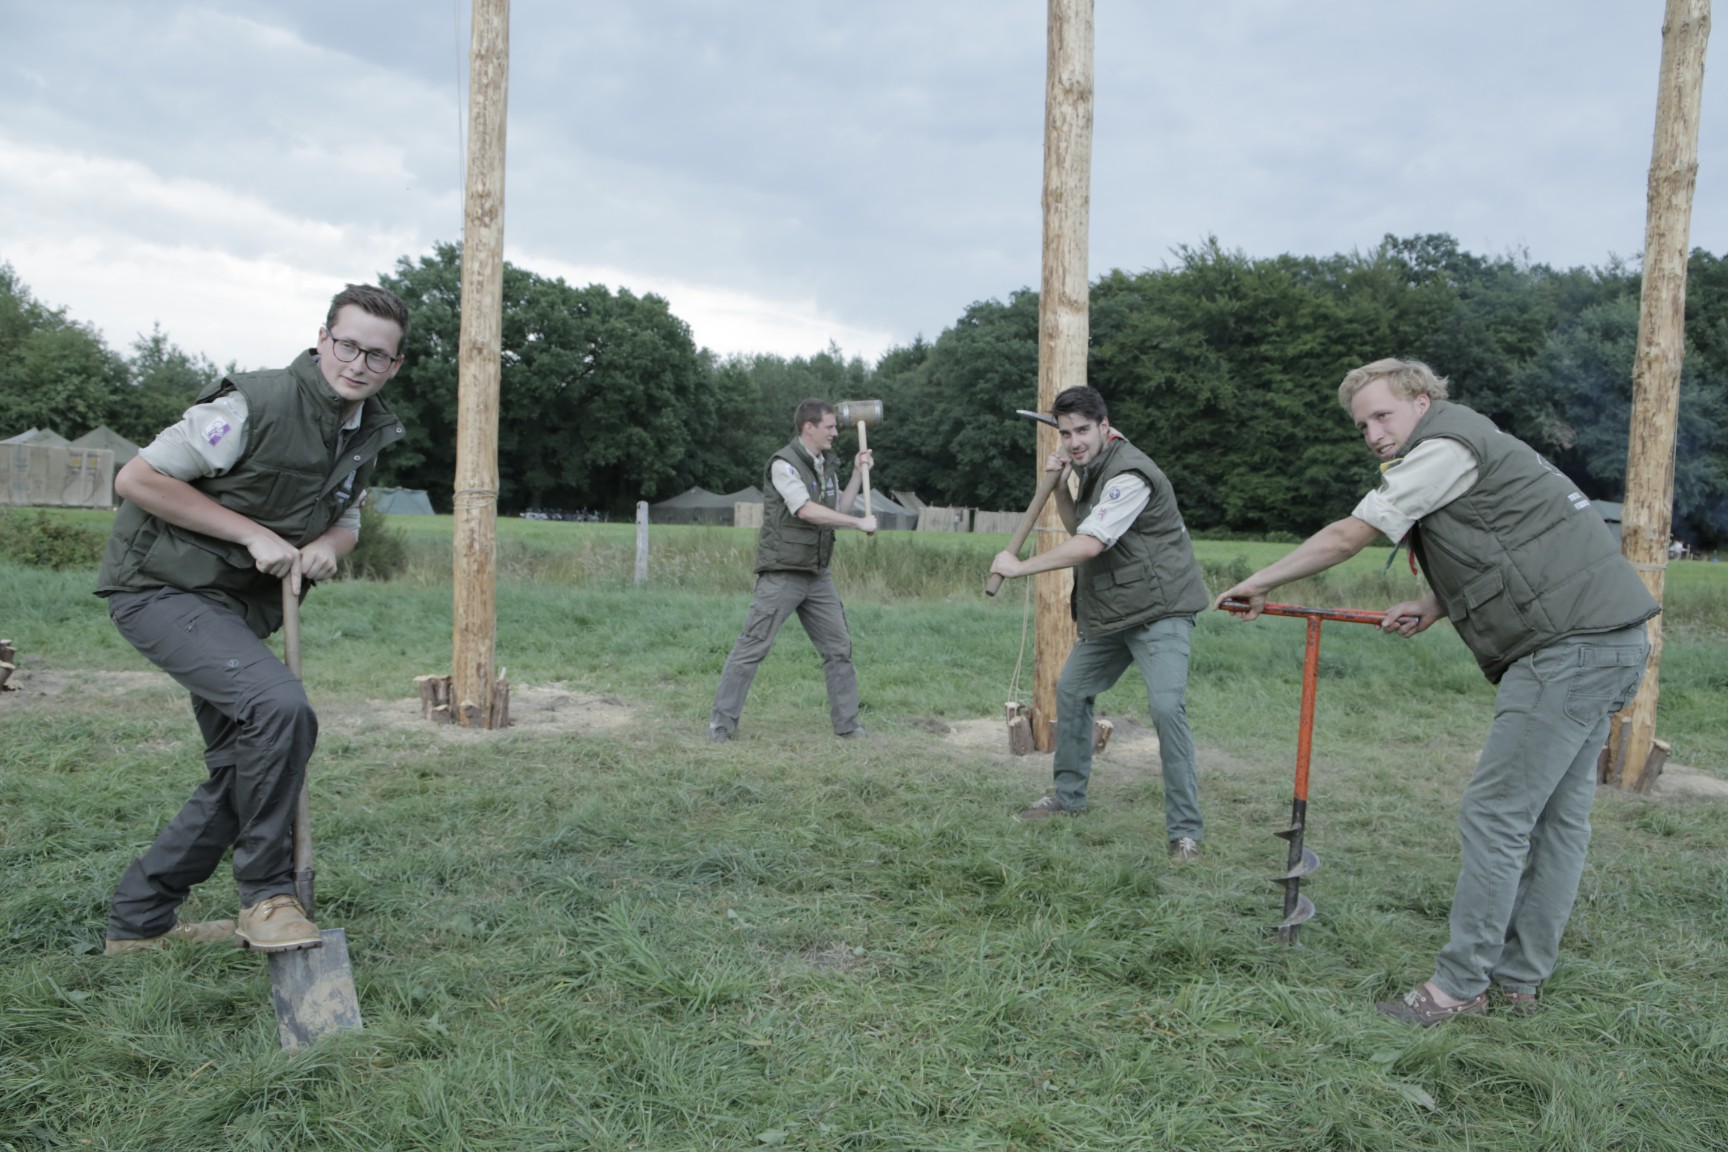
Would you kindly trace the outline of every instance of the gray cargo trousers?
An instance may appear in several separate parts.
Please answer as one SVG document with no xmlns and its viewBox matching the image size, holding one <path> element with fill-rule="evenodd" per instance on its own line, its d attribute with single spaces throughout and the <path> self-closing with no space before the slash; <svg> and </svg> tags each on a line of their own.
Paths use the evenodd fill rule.
<svg viewBox="0 0 1728 1152">
<path fill-rule="evenodd" d="M 143 655 L 191 692 L 193 711 L 204 736 L 207 777 L 147 850 L 126 869 L 112 900 L 107 937 L 115 940 L 149 938 L 168 931 L 191 888 L 213 874 L 230 845 L 242 908 L 276 894 L 292 894 L 292 818 L 317 735 L 317 721 L 300 683 L 236 613 L 203 596 L 171 588 L 110 595 L 109 614 L 123 636 Z"/>
<path fill-rule="evenodd" d="M 1493 983 L 1512 991 L 1534 992 L 1552 972 L 1584 869 L 1599 753 L 1605 743 L 1610 717 L 1631 702 L 1644 673 L 1650 647 L 1644 623 L 1616 632 L 1567 637 L 1513 663 L 1500 682 L 1490 734 L 1464 795 L 1458 820 L 1462 860 L 1450 917 L 1450 938 L 1437 960 L 1434 982 L 1452 997 L 1471 1000 Z"/>
<path fill-rule="evenodd" d="M 814 574 L 780 571 L 759 574 L 743 629 L 725 663 L 713 704 L 708 728 L 730 735 L 735 731 L 757 669 L 770 650 L 780 628 L 794 611 L 823 660 L 833 731 L 840 736 L 858 729 L 859 695 L 851 653 L 851 643 L 843 607 L 827 568 Z"/>
<path fill-rule="evenodd" d="M 1131 664 L 1138 667 L 1146 684 L 1150 713 L 1159 738 L 1167 838 L 1203 838 L 1203 820 L 1198 797 L 1195 750 L 1185 711 L 1185 697 L 1195 616 L 1171 616 L 1120 632 L 1079 640 L 1071 651 L 1057 685 L 1058 722 L 1053 759 L 1055 797 L 1065 811 L 1078 813 L 1087 807 L 1087 789 L 1092 769 L 1095 697 L 1113 687 Z"/>
</svg>

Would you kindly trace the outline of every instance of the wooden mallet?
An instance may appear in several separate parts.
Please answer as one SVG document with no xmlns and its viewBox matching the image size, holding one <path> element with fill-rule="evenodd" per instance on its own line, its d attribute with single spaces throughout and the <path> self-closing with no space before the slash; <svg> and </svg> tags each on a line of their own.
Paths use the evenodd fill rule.
<svg viewBox="0 0 1728 1152">
<path fill-rule="evenodd" d="M 866 427 L 880 424 L 883 419 L 883 404 L 880 399 L 843 401 L 836 405 L 836 412 L 839 422 L 856 426 L 860 453 L 868 449 Z M 866 516 L 873 515 L 868 464 L 863 468 L 863 484 L 862 491 Z"/>
</svg>

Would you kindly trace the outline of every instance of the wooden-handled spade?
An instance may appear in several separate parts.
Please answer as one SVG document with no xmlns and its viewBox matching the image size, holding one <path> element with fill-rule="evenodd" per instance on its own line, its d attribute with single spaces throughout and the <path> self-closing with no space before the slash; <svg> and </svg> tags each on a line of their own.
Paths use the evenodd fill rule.
<svg viewBox="0 0 1728 1152">
<path fill-rule="evenodd" d="M 362 1024 L 344 928 L 320 929 L 322 947 L 268 954 L 271 985 L 281 1047 L 291 1050 L 306 1047 L 329 1032 L 361 1030 Z M 293 860 L 295 892 L 308 918 L 315 918 L 310 820 L 309 783 L 303 781 L 293 824 Z M 285 662 L 297 681 L 301 679 L 299 601 L 286 577 L 282 582 Z"/>
</svg>

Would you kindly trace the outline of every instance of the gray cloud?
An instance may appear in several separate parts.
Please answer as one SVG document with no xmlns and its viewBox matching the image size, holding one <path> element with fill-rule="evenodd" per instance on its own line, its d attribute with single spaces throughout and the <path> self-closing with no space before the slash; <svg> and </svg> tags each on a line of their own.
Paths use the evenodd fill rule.
<svg viewBox="0 0 1728 1152">
<path fill-rule="evenodd" d="M 534 269 L 665 293 L 702 342 L 721 350 L 815 351 L 832 338 L 865 355 L 949 325 L 968 303 L 1038 283 L 1045 7 L 1034 0 L 858 0 L 845 4 L 516 0 L 513 10 L 506 237 L 510 259 Z M 369 277 L 460 233 L 458 69 L 465 66 L 467 4 L 285 0 L 0 2 L 9 53 L 0 70 L 0 253 L 41 296 L 100 326 L 121 346 L 155 318 L 184 346 L 246 363 L 273 363 L 299 344 L 342 279 Z M 1384 233 L 1450 232 L 1471 249 L 1568 267 L 1640 249 L 1662 13 L 1612 0 L 1385 4 L 1356 0 L 1221 0 L 1205 5 L 1098 4 L 1091 247 L 1092 271 L 1156 266 L 1209 235 L 1252 254 L 1329 253 L 1373 246 Z M 1728 223 L 1715 190 L 1728 132 L 1708 85 L 1692 243 L 1722 252 Z"/>
</svg>

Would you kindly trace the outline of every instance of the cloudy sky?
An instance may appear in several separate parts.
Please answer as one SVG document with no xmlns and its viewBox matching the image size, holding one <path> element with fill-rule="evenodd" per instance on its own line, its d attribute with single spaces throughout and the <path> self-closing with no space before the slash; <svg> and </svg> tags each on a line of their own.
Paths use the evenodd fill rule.
<svg viewBox="0 0 1728 1152">
<path fill-rule="evenodd" d="M 1039 282 L 1045 0 L 514 0 L 512 11 L 505 255 L 538 274 L 662 294 L 709 349 L 803 355 L 836 344 L 865 358 L 950 325 L 968 304 Z M 0 255 L 40 299 L 98 327 L 118 351 L 157 321 L 182 348 L 246 367 L 277 366 L 312 340 L 331 292 L 460 236 L 469 0 L 0 0 Z M 1369 249 L 1385 234 L 1449 232 L 1471 251 L 1569 267 L 1636 255 L 1642 247 L 1663 0 L 1097 0 L 1091 270 L 1156 268 L 1209 236 L 1256 257 Z M 1728 252 L 1728 87 L 1706 83 L 1692 245 Z"/>
</svg>

